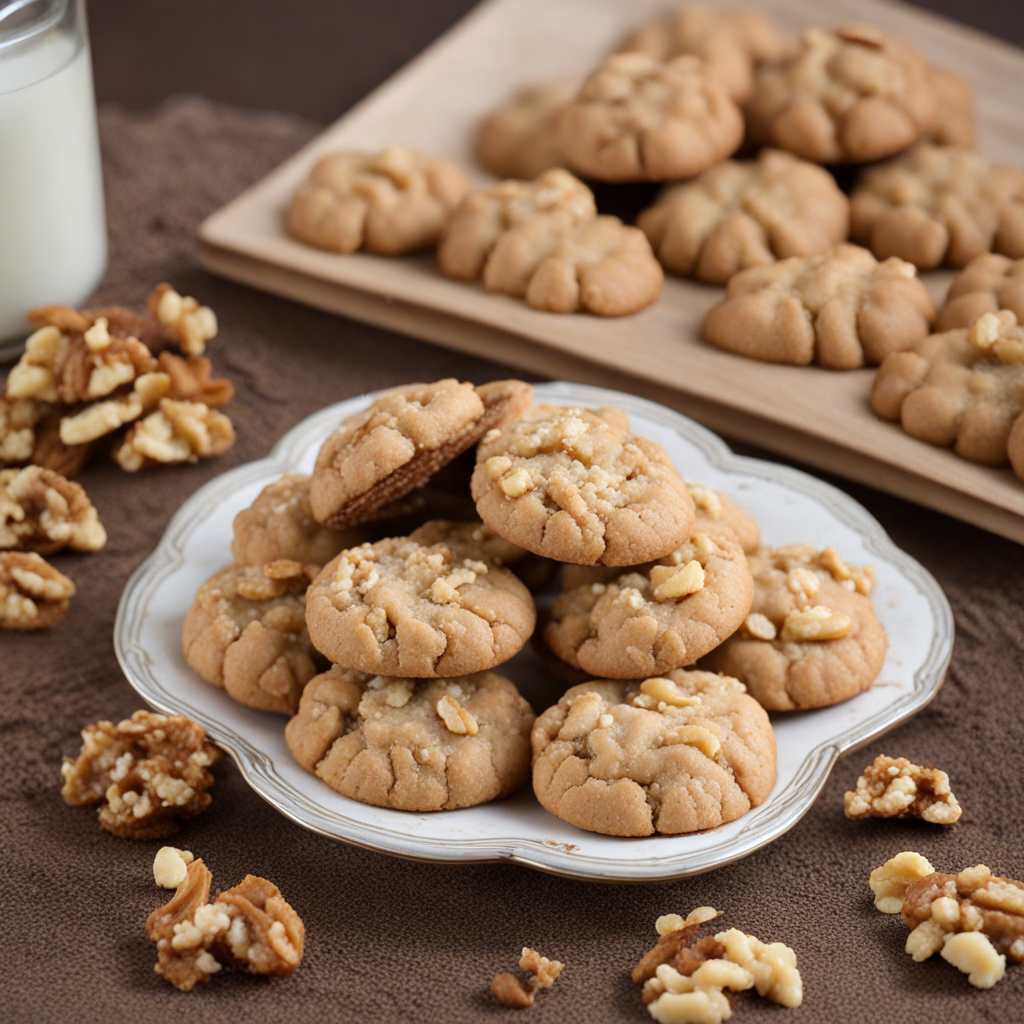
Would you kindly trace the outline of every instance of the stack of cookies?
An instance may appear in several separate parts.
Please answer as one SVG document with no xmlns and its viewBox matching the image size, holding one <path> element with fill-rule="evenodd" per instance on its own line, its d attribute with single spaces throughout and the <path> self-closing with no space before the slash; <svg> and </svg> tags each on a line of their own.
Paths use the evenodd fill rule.
<svg viewBox="0 0 1024 1024">
<path fill-rule="evenodd" d="M 474 385 L 444 380 L 396 388 L 341 424 L 322 446 L 312 477 L 293 473 L 272 484 L 235 520 L 234 563 L 203 585 L 185 620 L 182 647 L 192 669 L 244 705 L 290 716 L 284 735 L 295 759 L 338 792 L 365 803 L 418 812 L 471 806 L 510 794 L 532 774 L 536 797 L 549 812 L 583 829 L 623 836 L 687 833 L 730 822 L 766 799 L 776 780 L 775 739 L 767 712 L 832 705 L 870 687 L 883 662 L 887 639 L 871 608 L 871 572 L 847 565 L 832 548 L 761 548 L 757 524 L 726 496 L 683 479 L 661 445 L 635 434 L 623 411 L 536 405 L 530 386 L 516 380 Z M 539 717 L 499 669 L 532 640 L 551 671 L 546 709 Z M 460 510 L 460 518 L 437 518 L 437 509 Z"/>
</svg>

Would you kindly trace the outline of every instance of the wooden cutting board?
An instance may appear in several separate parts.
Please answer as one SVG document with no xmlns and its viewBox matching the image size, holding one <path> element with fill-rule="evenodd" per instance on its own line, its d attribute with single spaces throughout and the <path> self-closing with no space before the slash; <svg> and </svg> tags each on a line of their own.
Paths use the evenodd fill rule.
<svg viewBox="0 0 1024 1024">
<path fill-rule="evenodd" d="M 614 319 L 537 312 L 521 301 L 442 277 L 432 256 L 393 258 L 325 253 L 288 238 L 281 217 L 291 195 L 318 156 L 335 149 L 378 149 L 395 141 L 461 163 L 478 185 L 492 180 L 472 160 L 474 130 L 484 116 L 524 85 L 584 76 L 634 28 L 678 6 L 653 0 L 488 0 L 283 165 L 206 220 L 200 230 L 200 262 L 214 272 L 314 306 L 547 375 L 628 390 L 681 410 L 717 431 L 918 502 L 1024 543 L 1024 485 L 1010 470 L 981 467 L 907 436 L 897 426 L 875 419 L 868 406 L 873 370 L 838 372 L 763 363 L 721 351 L 700 340 L 700 323 L 723 291 L 669 276 L 659 301 L 636 316 Z M 832 0 L 826 13 L 814 0 L 763 0 L 756 5 L 794 35 L 811 24 L 868 21 L 911 40 L 930 59 L 967 77 L 977 92 L 979 150 L 994 160 L 1024 167 L 1024 52 L 924 11 L 879 0 Z M 943 299 L 951 274 L 923 275 L 937 301 Z"/>
</svg>

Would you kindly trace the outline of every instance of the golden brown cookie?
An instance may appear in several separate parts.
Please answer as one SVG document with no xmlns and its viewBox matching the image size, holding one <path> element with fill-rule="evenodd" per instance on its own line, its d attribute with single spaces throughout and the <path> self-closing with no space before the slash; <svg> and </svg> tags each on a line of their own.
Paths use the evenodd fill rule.
<svg viewBox="0 0 1024 1024">
<path fill-rule="evenodd" d="M 808 160 L 824 164 L 878 160 L 899 152 L 933 130 L 941 114 L 931 66 L 905 42 L 868 25 L 850 25 L 836 30 L 813 28 L 803 34 L 798 52 L 786 61 L 764 67 L 756 74 L 752 95 L 746 107 L 747 129 L 755 141 L 789 151 Z"/>
<path fill-rule="evenodd" d="M 561 594 L 555 602 L 543 631 L 544 641 L 558 658 L 599 678 L 637 679 L 690 665 L 731 635 L 746 618 L 753 596 L 753 583 L 745 554 L 734 537 L 694 532 L 685 544 L 644 571 L 629 571 L 606 583 L 592 583 Z"/>
<path fill-rule="evenodd" d="M 522 648 L 535 626 L 535 607 L 527 589 L 512 573 L 493 564 L 478 545 L 462 545 L 453 539 L 428 545 L 398 536 L 344 551 L 324 568 L 309 590 L 306 616 L 314 645 L 334 663 L 366 672 L 416 678 L 436 678 L 480 672 L 504 663 Z"/>
<path fill-rule="evenodd" d="M 687 54 L 702 58 L 709 72 L 726 87 L 730 96 L 738 103 L 743 103 L 750 97 L 755 68 L 762 64 L 777 61 L 787 55 L 790 46 L 770 20 L 753 10 L 736 10 L 719 13 L 705 6 L 696 5 L 686 7 L 635 32 L 621 48 L 621 52 L 640 52 L 662 62 Z"/>
<path fill-rule="evenodd" d="M 925 144 L 881 166 L 867 169 L 861 176 L 851 197 L 851 237 L 869 247 L 878 257 L 898 256 L 924 270 L 945 264 L 960 268 L 981 253 L 996 252 L 1016 259 L 1024 256 L 1024 171 L 991 163 L 972 150 Z"/>
<path fill-rule="evenodd" d="M 968 327 L 981 315 L 1003 309 L 1014 313 L 1019 322 L 1024 322 L 1024 259 L 1015 260 L 993 253 L 986 253 L 973 258 L 950 284 L 945 303 L 936 317 L 935 326 L 936 333 Z"/>
<path fill-rule="evenodd" d="M 844 370 L 881 362 L 889 353 L 907 349 L 926 337 L 935 312 L 932 299 L 911 264 L 893 257 L 880 263 L 868 250 L 844 243 L 821 255 L 804 258 L 795 257 L 741 272 L 729 280 L 725 299 L 709 311 L 703 325 L 704 338 L 720 347 L 757 359 L 801 365 L 815 363 L 826 368 Z"/>
<path fill-rule="evenodd" d="M 281 559 L 322 566 L 344 549 L 367 540 L 360 529 L 334 530 L 320 525 L 313 516 L 310 501 L 311 476 L 301 473 L 289 473 L 262 489 L 253 504 L 236 515 L 233 524 L 232 554 L 236 564 L 260 566 Z"/>
<path fill-rule="evenodd" d="M 282 560 L 262 566 L 230 566 L 217 573 L 200 588 L 183 624 L 182 647 L 186 662 L 206 681 L 225 690 L 232 699 L 250 708 L 294 715 L 304 686 L 317 672 L 316 656 L 305 622 L 306 591 L 310 581 L 309 568 L 297 562 Z"/>
<path fill-rule="evenodd" d="M 681 56 L 663 63 L 642 52 L 612 54 L 584 83 L 577 98 L 566 107 L 558 118 L 559 140 L 568 166 L 586 176 L 604 181 L 665 181 L 694 176 L 737 150 L 743 138 L 743 115 L 719 80 L 709 73 L 699 57 Z"/>
<path fill-rule="evenodd" d="M 347 418 L 320 448 L 313 474 L 310 495 L 312 513 L 319 523 L 336 529 L 366 520 L 383 507 L 424 485 L 433 473 L 479 441 L 486 432 L 523 414 L 532 403 L 532 387 L 516 380 L 492 382 L 476 388 L 471 384 L 446 379 L 428 384 L 409 384 L 386 392 L 365 409 Z"/>
<path fill-rule="evenodd" d="M 720 825 L 736 819 L 766 799 L 776 780 L 776 742 L 767 714 L 736 680 L 707 672 L 678 670 L 641 682 L 594 681 L 571 688 L 556 705 L 539 716 L 533 728 L 533 786 L 538 799 L 547 810 L 576 827 L 611 835 L 636 836 L 687 833 Z"/>
<path fill-rule="evenodd" d="M 37 466 L 29 466 L 22 469 L 0 470 L 0 550 L 30 550 L 44 555 L 53 553 L 67 547 L 80 551 L 98 551 L 106 544 L 107 536 L 96 511 L 84 489 L 79 485 L 50 470 Z"/>
<path fill-rule="evenodd" d="M 837 704 L 869 688 L 882 668 L 887 648 L 887 637 L 873 610 L 870 595 L 873 579 L 871 570 L 846 564 L 831 547 L 821 551 L 809 545 L 791 545 L 775 549 L 765 548 L 748 558 L 754 581 L 754 601 L 741 629 L 701 661 L 701 667 L 735 676 L 765 709 L 773 711 L 813 708 Z"/>
<path fill-rule="evenodd" d="M 676 273 L 716 284 L 725 284 L 738 271 L 788 257 L 817 255 L 846 239 L 849 225 L 849 202 L 826 170 L 780 150 L 764 149 L 754 162 L 726 161 L 706 170 L 691 182 L 667 186 L 654 205 L 641 212 L 636 223 L 644 231 L 663 266 Z"/>
<path fill-rule="evenodd" d="M 486 436 L 479 446 L 471 488 L 481 519 L 509 542 L 558 561 L 589 565 L 634 565 L 669 554 L 688 538 L 694 515 L 693 501 L 665 451 L 658 444 L 629 432 L 627 418 L 620 410 L 594 410 L 556 406 L 538 406 L 525 419 Z"/>
<path fill-rule="evenodd" d="M 285 739 L 296 761 L 338 792 L 363 803 L 421 812 L 472 806 L 509 795 L 527 779 L 530 762 L 530 731 L 535 716 L 512 682 L 493 672 L 425 681 L 371 676 L 335 666 L 307 684 L 297 715 L 286 726 Z"/>
<path fill-rule="evenodd" d="M 883 419 L 899 422 L 910 436 L 944 447 L 950 446 L 964 459 L 995 466 L 1011 464 L 1015 473 L 1024 480 L 1024 332 L 1013 313 L 1007 310 L 983 314 L 971 328 L 962 328 L 931 335 L 911 351 L 890 355 L 878 370 L 871 398 L 872 410 Z"/>
<path fill-rule="evenodd" d="M 974 92 L 969 82 L 953 72 L 932 66 L 932 83 L 939 97 L 940 117 L 928 138 L 937 145 L 973 148 L 975 143 Z"/>
<path fill-rule="evenodd" d="M 481 127 L 476 146 L 476 157 L 486 169 L 500 178 L 530 180 L 550 169 L 561 166 L 563 161 L 557 132 L 557 118 L 561 111 L 578 94 L 579 82 L 559 82 L 523 89 L 507 104 L 489 115 Z"/>
<path fill-rule="evenodd" d="M 21 631 L 34 631 L 50 627 L 62 619 L 68 610 L 70 599 L 75 593 L 75 584 L 34 552 L 0 551 L 0 628 Z"/>
<path fill-rule="evenodd" d="M 393 145 L 373 155 L 351 152 L 325 155 L 314 166 L 306 183 L 294 195 L 286 217 L 288 233 L 303 242 L 343 254 L 362 249 L 384 255 L 397 255 L 434 247 L 453 211 L 470 188 L 462 170 L 447 160 L 428 160 L 405 146 Z"/>
</svg>

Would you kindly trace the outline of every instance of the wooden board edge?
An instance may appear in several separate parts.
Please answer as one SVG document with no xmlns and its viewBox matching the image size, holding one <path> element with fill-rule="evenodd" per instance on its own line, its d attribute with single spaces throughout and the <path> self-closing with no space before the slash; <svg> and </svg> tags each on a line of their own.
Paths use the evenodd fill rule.
<svg viewBox="0 0 1024 1024">
<path fill-rule="evenodd" d="M 279 268 L 199 240 L 197 247 L 199 262 L 205 269 L 243 284 L 349 318 L 389 329 L 464 353 L 511 365 L 543 376 L 629 391 L 684 413 L 719 434 L 754 445 L 944 513 L 1024 545 L 1024 518 L 907 470 L 817 438 L 811 439 L 797 430 L 702 398 L 687 396 L 645 380 L 609 370 L 509 332 L 472 322 L 392 298 L 382 298 L 359 290 Z"/>
</svg>

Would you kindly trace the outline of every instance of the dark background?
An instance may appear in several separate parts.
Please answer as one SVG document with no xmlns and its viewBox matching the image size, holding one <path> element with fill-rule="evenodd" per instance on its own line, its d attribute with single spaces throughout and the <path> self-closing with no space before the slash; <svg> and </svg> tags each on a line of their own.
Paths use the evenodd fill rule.
<svg viewBox="0 0 1024 1024">
<path fill-rule="evenodd" d="M 252 108 L 293 113 L 321 122 L 332 121 L 436 38 L 476 4 L 467 0 L 163 0 L 88 0 L 98 102 L 113 101 L 135 110 L 144 110 L 177 93 L 197 93 L 217 101 Z M 1024 45 L 1024 0 L 926 0 L 915 5 L 952 17 L 1017 45 Z M 821 4 L 821 17 L 828 21 L 828 4 Z"/>
</svg>

